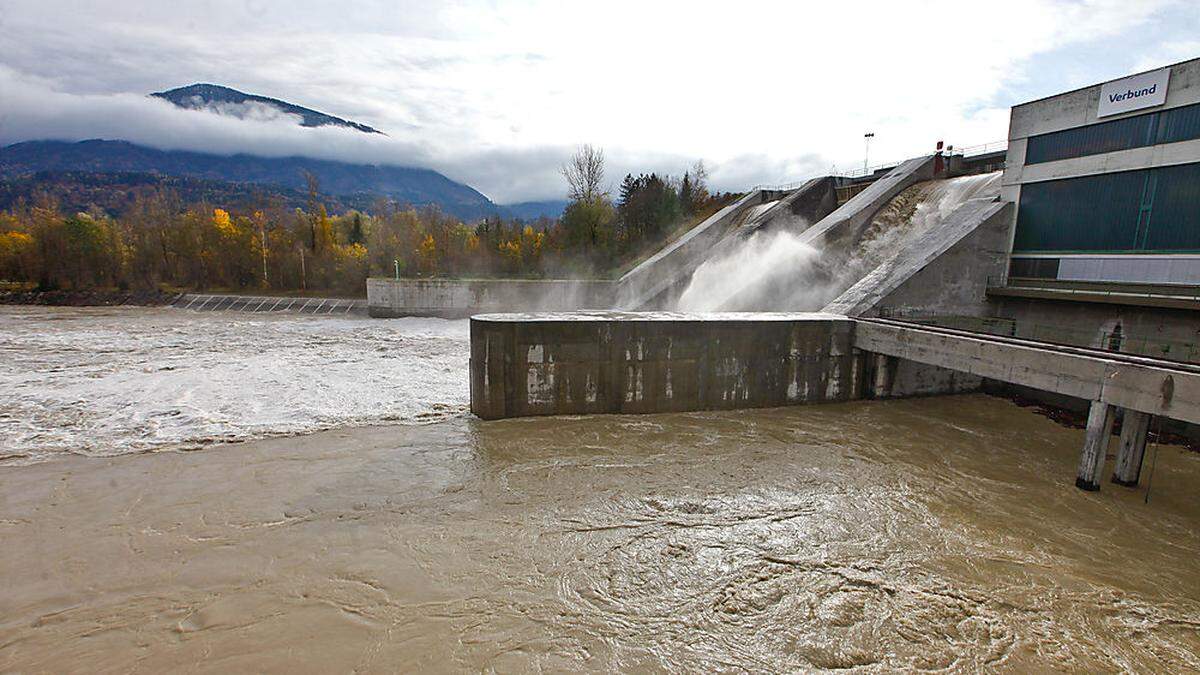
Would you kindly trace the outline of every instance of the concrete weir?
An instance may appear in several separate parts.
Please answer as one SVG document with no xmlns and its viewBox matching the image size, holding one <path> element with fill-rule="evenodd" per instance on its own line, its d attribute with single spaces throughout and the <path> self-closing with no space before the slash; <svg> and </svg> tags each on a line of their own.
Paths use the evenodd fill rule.
<svg viewBox="0 0 1200 675">
<path fill-rule="evenodd" d="M 612 306 L 616 284 L 608 281 L 564 280 L 482 279 L 410 279 L 369 278 L 367 282 L 367 309 L 371 317 L 388 318 L 407 316 L 431 316 L 458 318 L 481 312 L 511 311 L 515 307 L 528 311 L 564 311 L 580 309 L 604 309 Z"/>
</svg>

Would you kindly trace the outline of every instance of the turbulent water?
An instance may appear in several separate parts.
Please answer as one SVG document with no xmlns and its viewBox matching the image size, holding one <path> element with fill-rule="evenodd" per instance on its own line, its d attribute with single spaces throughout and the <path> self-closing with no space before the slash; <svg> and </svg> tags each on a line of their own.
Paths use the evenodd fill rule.
<svg viewBox="0 0 1200 675">
<path fill-rule="evenodd" d="M 862 671 L 1195 672 L 1200 668 L 1200 455 L 1172 446 L 1150 447 L 1142 487 L 1083 492 L 1072 486 L 1083 434 L 1005 400 L 977 395 L 706 413 L 531 418 L 483 422 L 464 414 L 467 349 L 463 322 L 202 314 L 169 309 L 16 309 L 2 314 L 3 433 L 6 452 L 21 456 L 0 470 L 0 672 L 785 672 L 854 668 Z M 201 443 L 204 439 L 290 433 L 323 425 L 340 429 L 179 452 L 133 452 Z M 436 423 L 347 428 L 368 421 L 424 421 Z"/>
<path fill-rule="evenodd" d="M 0 573 L 0 672 L 746 672 L 783 672 L 851 668 L 874 672 L 927 670 L 942 672 L 1194 672 L 1200 668 L 1200 460 L 1180 447 L 1159 447 L 1152 495 L 1106 484 L 1100 493 L 1079 492 L 1071 483 L 1082 434 L 998 398 L 965 396 L 715 413 L 527 419 L 487 422 L 460 417 L 431 425 L 336 431 L 179 453 L 155 453 L 103 460 L 79 457 L 0 469 Z"/>
<path fill-rule="evenodd" d="M 362 424 L 429 421 L 464 413 L 468 401 L 467 322 L 426 319 L 317 318 L 293 314 L 202 313 L 168 308 L 61 308 L 1 307 L 0 322 L 0 463 L 24 463 L 62 454 L 113 455 Z"/>
<path fill-rule="evenodd" d="M 1001 173 L 992 173 L 919 183 L 901 192 L 880 210 L 863 230 L 824 245 L 813 246 L 799 233 L 780 229 L 755 232 L 730 253 L 707 261 L 698 268 L 677 303 L 676 309 L 683 311 L 817 311 L 885 261 L 896 256 L 915 238 L 940 226 L 950 214 L 969 200 L 994 198 L 998 194 Z"/>
</svg>

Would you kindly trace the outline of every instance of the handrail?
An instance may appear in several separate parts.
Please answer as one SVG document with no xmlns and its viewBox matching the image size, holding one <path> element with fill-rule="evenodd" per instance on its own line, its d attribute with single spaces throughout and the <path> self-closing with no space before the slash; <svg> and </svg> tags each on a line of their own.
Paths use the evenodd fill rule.
<svg viewBox="0 0 1200 675">
<path fill-rule="evenodd" d="M 964 157 L 968 157 L 980 155 L 1007 149 L 1008 145 L 1008 140 L 999 140 L 986 143 L 958 148 L 948 148 L 946 155 L 960 155 Z M 890 161 L 863 168 L 857 168 L 840 171 L 835 166 L 830 173 L 824 175 L 846 178 L 855 178 L 872 174 L 882 169 L 893 168 L 900 165 L 905 160 Z M 744 192 L 751 192 L 757 190 L 793 190 L 799 188 L 808 181 L 821 176 L 812 176 L 801 180 L 780 184 L 758 184 L 749 188 Z"/>
<path fill-rule="evenodd" d="M 983 144 L 955 149 L 953 153 L 966 157 L 980 155 L 1007 149 L 1008 145 L 1008 140 L 996 141 Z"/>
</svg>

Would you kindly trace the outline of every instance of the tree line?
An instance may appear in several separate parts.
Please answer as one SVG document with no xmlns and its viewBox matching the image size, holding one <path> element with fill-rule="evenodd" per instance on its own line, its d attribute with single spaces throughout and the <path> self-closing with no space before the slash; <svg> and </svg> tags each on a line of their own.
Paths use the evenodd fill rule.
<svg viewBox="0 0 1200 675">
<path fill-rule="evenodd" d="M 106 288 L 135 289 L 168 287 L 201 290 L 268 290 L 361 295 L 368 275 L 419 277 L 605 277 L 660 246 L 664 239 L 711 214 L 733 195 L 711 195 L 706 186 L 707 173 L 700 162 L 679 179 L 653 174 L 624 177 L 615 202 L 605 189 L 603 152 L 584 145 L 563 169 L 570 200 L 561 218 L 527 222 L 490 217 L 469 226 L 433 207 L 415 208 L 380 200 L 369 210 L 330 215 L 319 196 L 319 186 L 310 178 L 308 203 L 302 208 L 288 208 L 268 197 L 256 208 L 235 209 L 204 202 L 183 204 L 173 190 L 151 187 L 137 192 L 116 218 L 97 208 L 82 213 L 65 213 L 44 194 L 0 214 L 0 280 L 33 284 L 41 290 Z"/>
</svg>

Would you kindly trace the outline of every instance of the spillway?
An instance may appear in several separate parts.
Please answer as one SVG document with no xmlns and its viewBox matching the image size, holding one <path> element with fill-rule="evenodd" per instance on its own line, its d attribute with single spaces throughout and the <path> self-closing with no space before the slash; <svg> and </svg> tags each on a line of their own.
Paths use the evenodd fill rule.
<svg viewBox="0 0 1200 675">
<path fill-rule="evenodd" d="M 952 216 L 967 205 L 994 202 L 999 195 L 1000 172 L 920 182 L 901 190 L 870 218 L 857 223 L 846 219 L 819 231 L 796 232 L 788 230 L 758 231 L 722 256 L 710 259 L 698 268 L 674 307 L 681 311 L 819 311 L 880 268 L 912 252 L 913 245 L 929 248 L 929 238 L 953 220 Z"/>
</svg>

